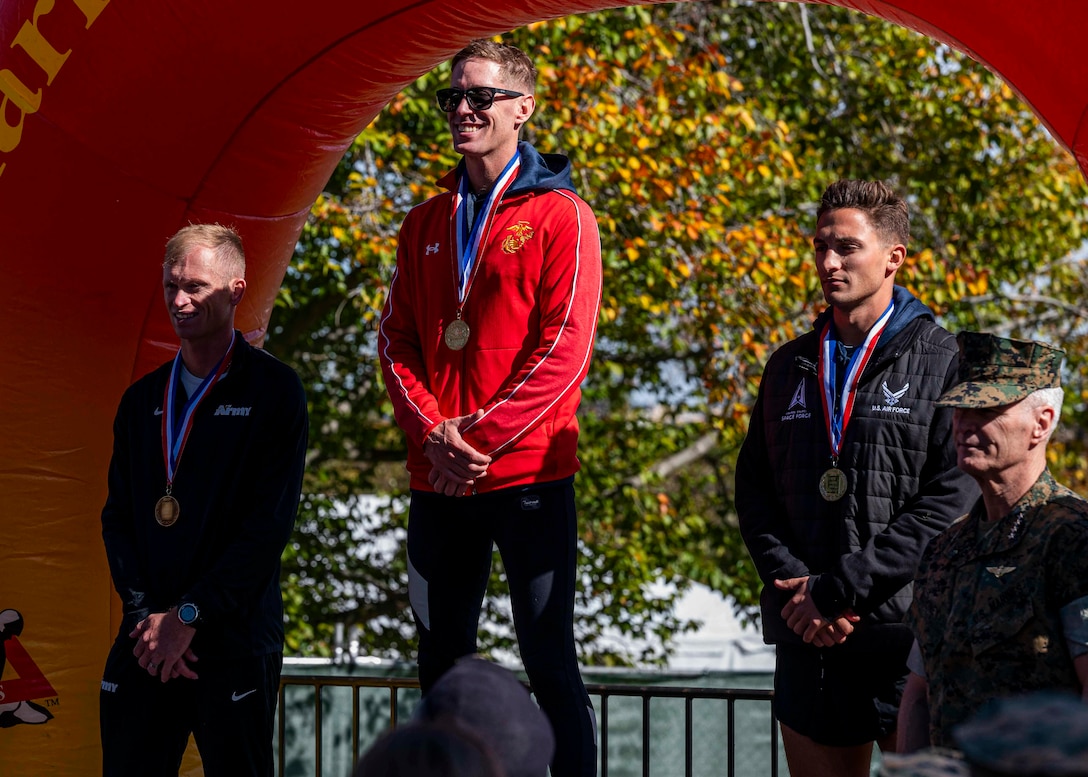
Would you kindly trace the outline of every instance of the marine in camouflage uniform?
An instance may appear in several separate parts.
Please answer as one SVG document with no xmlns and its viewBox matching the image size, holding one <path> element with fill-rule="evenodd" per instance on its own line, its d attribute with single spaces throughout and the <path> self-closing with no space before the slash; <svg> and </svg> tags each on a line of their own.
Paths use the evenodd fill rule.
<svg viewBox="0 0 1088 777">
<path fill-rule="evenodd" d="M 984 493 L 971 512 L 932 540 L 925 552 L 916 578 L 913 603 L 906 619 L 918 640 L 910 668 L 928 684 L 929 735 L 932 746 L 953 747 L 952 730 L 990 700 L 1042 689 L 1059 689 L 1082 693 L 1084 675 L 1079 676 L 1073 659 L 1085 655 L 1079 668 L 1088 675 L 1088 506 L 1088 502 L 1055 481 L 1045 467 L 1045 446 L 1058 412 L 1054 409 L 1047 433 L 1029 440 L 1010 409 L 1041 389 L 1060 388 L 1061 351 L 1039 343 L 1011 340 L 978 333 L 961 333 L 958 339 L 961 351 L 960 380 L 938 402 L 958 409 L 953 420 L 961 467 L 976 477 Z M 1003 487 L 1038 470 L 1037 478 L 1019 498 L 1002 492 Z M 994 514 L 995 494 L 1015 502 L 1007 512 Z M 1006 433 L 1003 439 L 993 432 L 977 431 L 980 424 L 996 424 Z M 1019 441 L 1023 441 L 1023 451 L 1008 446 Z M 1020 414 L 1040 411 L 1018 408 Z M 901 716 L 900 728 L 910 729 Z"/>
<path fill-rule="evenodd" d="M 931 736 L 934 745 L 952 746 L 951 729 L 990 699 L 1046 688 L 1082 690 L 1065 641 L 1061 611 L 1066 604 L 1088 595 L 1088 503 L 1045 472 L 1017 506 L 992 526 L 980 501 L 971 513 L 931 541 L 921 563 L 908 622 L 912 625 L 923 657 L 929 688 Z"/>
</svg>

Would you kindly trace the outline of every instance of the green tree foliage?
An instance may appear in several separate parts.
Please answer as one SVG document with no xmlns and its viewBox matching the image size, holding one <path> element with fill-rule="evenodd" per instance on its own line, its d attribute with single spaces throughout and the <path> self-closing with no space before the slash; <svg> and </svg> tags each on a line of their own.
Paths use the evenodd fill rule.
<svg viewBox="0 0 1088 777">
<path fill-rule="evenodd" d="M 1085 237 L 1078 218 L 1087 193 L 1079 171 L 1005 85 L 971 60 L 908 31 L 838 7 L 742 2 L 703 2 L 624 9 L 530 25 L 506 37 L 534 54 L 540 71 L 537 112 L 526 135 L 540 150 L 564 152 L 573 159 L 577 186 L 599 216 L 606 274 L 597 356 L 584 391 L 579 494 L 582 575 L 576 628 L 586 662 L 660 661 L 671 637 L 690 626 L 673 615 L 674 599 L 694 579 L 733 596 L 748 615 L 760 589 L 732 513 L 732 469 L 764 361 L 773 349 L 807 329 L 823 303 L 808 258 L 816 202 L 822 189 L 838 176 L 888 179 L 910 198 L 913 220 L 913 255 L 900 279 L 936 310 L 951 329 L 970 326 L 1070 343 L 1073 415 L 1084 411 L 1084 266 L 1070 257 Z M 356 629 L 362 651 L 407 659 L 414 648 L 406 593 L 404 444 L 392 419 L 376 358 L 376 325 L 394 262 L 397 230 L 408 208 L 437 193 L 434 181 L 457 162 L 432 93 L 449 80 L 443 66 L 406 89 L 356 141 L 313 209 L 273 317 L 268 346 L 297 367 L 311 393 L 312 444 L 299 531 L 285 559 L 290 651 L 327 655 L 336 623 Z M 481 650 L 511 648 L 505 598 L 497 594 L 486 602 Z M 1053 461 L 1073 482 L 1084 482 L 1083 445 L 1070 434 Z M 632 653 L 627 636 L 649 646 Z"/>
</svg>

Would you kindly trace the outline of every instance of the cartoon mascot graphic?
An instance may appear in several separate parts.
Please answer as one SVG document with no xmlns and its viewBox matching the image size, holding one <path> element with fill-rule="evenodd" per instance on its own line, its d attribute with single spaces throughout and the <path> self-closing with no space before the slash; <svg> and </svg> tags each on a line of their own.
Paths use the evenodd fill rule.
<svg viewBox="0 0 1088 777">
<path fill-rule="evenodd" d="M 42 724 L 52 719 L 53 714 L 29 699 L 56 695 L 55 691 L 39 670 L 18 640 L 18 636 L 22 633 L 24 622 L 22 615 L 15 609 L 0 610 L 0 728 L 8 728 L 22 724 Z M 3 681 L 9 658 L 13 669 L 19 672 L 19 679 Z"/>
</svg>

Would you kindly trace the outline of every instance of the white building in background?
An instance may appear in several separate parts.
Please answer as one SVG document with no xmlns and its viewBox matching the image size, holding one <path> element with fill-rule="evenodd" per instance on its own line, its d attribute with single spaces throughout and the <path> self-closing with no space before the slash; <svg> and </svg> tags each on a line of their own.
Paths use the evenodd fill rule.
<svg viewBox="0 0 1088 777">
<path fill-rule="evenodd" d="M 759 627 L 751 624 L 743 625 L 734 612 L 733 604 L 716 591 L 700 584 L 694 584 L 678 601 L 677 614 L 681 619 L 702 621 L 702 626 L 697 630 L 674 638 L 674 651 L 667 664 L 670 669 L 684 671 L 774 672 L 775 648 L 764 643 Z"/>
<path fill-rule="evenodd" d="M 664 668 L 679 672 L 719 671 L 728 672 L 774 672 L 775 659 L 774 646 L 764 644 L 759 626 L 744 623 L 735 615 L 733 602 L 703 584 L 694 583 L 677 601 L 676 614 L 681 621 L 696 621 L 702 624 L 697 630 L 676 636 L 673 640 L 672 653 Z M 353 629 L 346 630 L 341 627 L 337 630 L 334 663 L 342 662 L 368 664 L 394 663 L 361 654 L 358 633 Z M 367 521 L 373 520 L 378 508 L 389 506 L 389 497 L 366 495 L 361 498 L 354 511 L 356 523 L 353 529 L 354 539 L 361 542 L 367 535 Z M 499 591 L 497 598 L 503 617 L 498 623 L 481 622 L 481 629 L 499 631 L 512 637 L 512 621 L 508 596 Z M 611 641 L 621 652 L 637 655 L 641 645 L 628 635 L 604 634 L 603 641 Z M 386 538 L 379 552 L 389 556 L 402 551 L 403 536 Z M 500 663 L 515 666 L 520 663 L 517 654 L 500 652 L 492 657 Z M 347 512 L 349 507 L 341 505 L 341 509 Z M 661 597 L 667 593 L 663 587 Z"/>
<path fill-rule="evenodd" d="M 743 623 L 735 614 L 733 602 L 705 585 L 692 583 L 689 589 L 680 596 L 675 607 L 675 615 L 681 621 L 693 621 L 701 624 L 696 630 L 674 636 L 671 643 L 671 654 L 664 665 L 658 668 L 673 672 L 736 672 L 747 673 L 774 672 L 775 652 L 773 646 L 764 644 L 759 626 Z M 628 655 L 637 656 L 646 648 L 652 648 L 651 653 L 660 654 L 660 641 L 652 636 L 637 638 L 607 630 L 599 639 L 602 644 Z M 655 668 L 642 666 L 635 668 L 650 669 Z M 667 595 L 664 588 L 660 596 Z M 517 660 L 511 656 L 503 659 Z"/>
</svg>

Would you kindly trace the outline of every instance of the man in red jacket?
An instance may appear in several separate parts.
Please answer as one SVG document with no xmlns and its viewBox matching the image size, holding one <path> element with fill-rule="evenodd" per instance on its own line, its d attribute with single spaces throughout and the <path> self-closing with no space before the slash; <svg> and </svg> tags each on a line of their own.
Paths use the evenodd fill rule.
<svg viewBox="0 0 1088 777">
<path fill-rule="evenodd" d="M 493 544 L 498 546 L 506 569 L 521 656 L 535 694 L 556 732 L 552 777 L 596 773 L 595 722 L 579 671 L 573 635 L 576 535 L 573 477 L 580 467 L 576 455 L 580 385 L 589 368 L 601 295 L 601 261 L 598 228 L 589 206 L 574 193 L 566 157 L 541 154 L 518 136 L 534 109 L 535 68 L 520 49 L 488 41 L 476 41 L 453 57 L 450 88 L 437 90 L 437 105 L 446 113 L 455 148 L 464 158 L 440 183 L 450 190 L 411 210 L 401 228 L 397 264 L 381 321 L 379 349 L 383 372 L 398 424 L 406 434 L 412 494 L 408 528 L 409 592 L 419 634 L 419 675 L 424 694 L 457 659 L 475 652 L 479 615 L 489 576 Z"/>
</svg>

